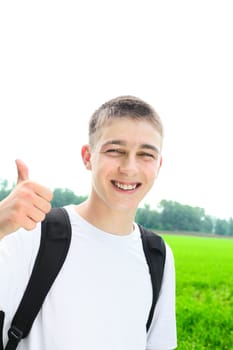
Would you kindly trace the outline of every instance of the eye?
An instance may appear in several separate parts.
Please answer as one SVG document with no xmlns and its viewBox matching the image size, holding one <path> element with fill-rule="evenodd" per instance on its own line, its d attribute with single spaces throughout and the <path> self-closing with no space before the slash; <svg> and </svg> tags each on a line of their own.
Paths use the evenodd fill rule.
<svg viewBox="0 0 233 350">
<path fill-rule="evenodd" d="M 137 154 L 139 155 L 139 156 L 146 160 L 154 160 L 158 159 L 158 155 L 152 154 L 154 153 L 141 152 Z"/>
<path fill-rule="evenodd" d="M 113 156 L 117 156 L 124 155 L 125 153 L 125 151 L 120 149 L 109 149 L 104 153 L 106 153 Z"/>
</svg>

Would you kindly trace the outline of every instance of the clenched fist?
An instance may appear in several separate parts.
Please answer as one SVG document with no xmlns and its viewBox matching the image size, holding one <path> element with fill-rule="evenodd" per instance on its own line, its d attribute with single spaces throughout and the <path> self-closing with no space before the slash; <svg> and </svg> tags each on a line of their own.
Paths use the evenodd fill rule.
<svg viewBox="0 0 233 350">
<path fill-rule="evenodd" d="M 18 177 L 17 184 L 10 194 L 4 200 L 0 201 L 0 238 L 22 227 L 27 230 L 33 229 L 36 225 L 36 224 L 44 219 L 46 214 L 50 211 L 51 207 L 50 201 L 52 200 L 53 195 L 51 190 L 35 182 L 29 180 L 29 175 L 27 166 L 20 160 L 16 160 L 16 164 L 18 173 Z"/>
</svg>

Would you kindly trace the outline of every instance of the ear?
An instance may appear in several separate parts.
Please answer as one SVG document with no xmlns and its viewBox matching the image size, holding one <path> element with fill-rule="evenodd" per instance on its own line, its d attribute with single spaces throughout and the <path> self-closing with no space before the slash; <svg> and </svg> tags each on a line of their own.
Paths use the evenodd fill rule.
<svg viewBox="0 0 233 350">
<path fill-rule="evenodd" d="M 91 157 L 90 146 L 88 145 L 84 145 L 83 147 L 82 145 L 81 153 L 83 162 L 87 170 L 91 170 Z"/>
</svg>

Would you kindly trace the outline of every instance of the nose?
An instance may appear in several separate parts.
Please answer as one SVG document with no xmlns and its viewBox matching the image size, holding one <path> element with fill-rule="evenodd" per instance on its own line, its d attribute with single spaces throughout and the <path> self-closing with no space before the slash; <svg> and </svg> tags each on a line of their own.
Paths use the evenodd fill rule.
<svg viewBox="0 0 233 350">
<path fill-rule="evenodd" d="M 136 158 L 132 155 L 128 155 L 126 158 L 125 156 L 123 160 L 122 158 L 119 168 L 120 172 L 125 175 L 129 176 L 133 176 L 137 174 L 138 172 L 138 166 Z"/>
</svg>

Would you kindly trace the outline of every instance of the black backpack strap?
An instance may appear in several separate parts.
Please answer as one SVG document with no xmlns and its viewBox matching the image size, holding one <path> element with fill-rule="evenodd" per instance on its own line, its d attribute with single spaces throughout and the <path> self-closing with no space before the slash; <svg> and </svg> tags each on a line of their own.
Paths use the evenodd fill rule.
<svg viewBox="0 0 233 350">
<path fill-rule="evenodd" d="M 152 320 L 156 303 L 159 296 L 160 291 L 162 282 L 164 269 L 166 254 L 166 248 L 164 240 L 158 235 L 153 232 L 146 229 L 143 226 L 139 225 L 145 255 L 149 268 L 151 278 L 153 293 L 152 305 L 150 311 L 146 326 L 147 331 L 149 330 Z"/>
<path fill-rule="evenodd" d="M 5 315 L 3 311 L 0 311 L 0 350 L 4 350 L 3 345 L 3 333 L 4 317 Z"/>
<path fill-rule="evenodd" d="M 60 270 L 66 257 L 70 245 L 71 237 L 71 227 L 68 214 L 64 208 L 53 208 L 46 216 L 45 220 L 42 222 L 41 235 L 41 240 L 40 245 L 30 279 L 21 301 L 13 319 L 8 334 L 9 339 L 7 344 L 5 350 L 14 350 L 21 339 L 27 336 L 38 313 L 48 293 L 48 292 Z"/>
</svg>

